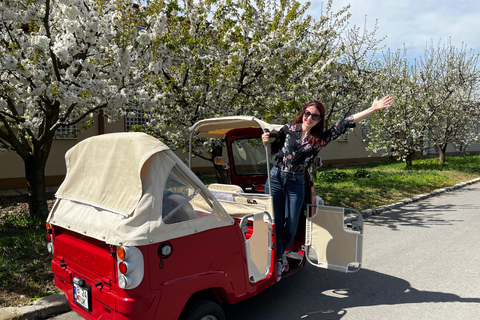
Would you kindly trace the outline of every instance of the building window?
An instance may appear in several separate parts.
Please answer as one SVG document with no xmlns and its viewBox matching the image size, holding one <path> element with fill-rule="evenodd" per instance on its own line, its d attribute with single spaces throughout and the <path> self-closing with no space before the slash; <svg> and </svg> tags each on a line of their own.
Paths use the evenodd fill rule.
<svg viewBox="0 0 480 320">
<path fill-rule="evenodd" d="M 343 75 L 339 74 L 338 73 L 335 77 L 340 86 L 342 86 L 344 84 L 344 80 Z"/>
<path fill-rule="evenodd" d="M 150 116 L 142 111 L 134 110 L 130 110 L 125 117 L 125 120 L 124 131 L 127 132 L 133 131 L 131 127 L 138 125 L 144 126 L 149 122 L 150 118 Z"/>
<path fill-rule="evenodd" d="M 78 133 L 77 125 L 73 125 L 69 126 L 62 126 L 60 127 L 56 130 L 54 138 L 57 139 L 77 139 L 77 131 Z"/>
<path fill-rule="evenodd" d="M 344 82 L 344 79 L 342 74 L 340 73 L 332 73 L 330 77 L 336 80 L 338 85 L 341 86 L 343 86 Z"/>
<path fill-rule="evenodd" d="M 369 124 L 362 124 L 361 128 L 362 130 L 362 140 L 366 142 L 370 141 L 370 128 Z"/>
<path fill-rule="evenodd" d="M 56 131 L 54 137 L 56 139 L 78 139 L 77 135 L 79 131 L 78 128 L 76 124 L 67 126 L 64 125 L 60 126 Z M 76 119 L 76 115 L 70 114 L 69 118 L 68 116 L 69 121 L 72 121 Z"/>
<path fill-rule="evenodd" d="M 349 141 L 349 133 L 347 130 L 347 132 L 339 136 L 337 140 L 340 141 Z"/>
</svg>

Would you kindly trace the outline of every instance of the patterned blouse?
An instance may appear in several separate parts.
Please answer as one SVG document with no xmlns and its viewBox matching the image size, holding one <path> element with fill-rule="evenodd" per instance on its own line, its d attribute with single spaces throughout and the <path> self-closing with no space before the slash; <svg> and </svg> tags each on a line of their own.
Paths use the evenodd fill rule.
<svg viewBox="0 0 480 320">
<path fill-rule="evenodd" d="M 301 133 L 302 123 L 294 125 L 290 124 L 283 126 L 279 133 L 271 144 L 271 150 L 272 154 L 277 153 L 276 159 L 276 165 L 280 170 L 288 172 L 304 172 L 310 166 L 314 159 L 322 148 L 319 146 L 313 146 L 307 142 L 310 137 L 309 133 L 302 142 Z M 324 139 L 326 144 L 338 138 L 341 134 L 345 133 L 348 128 L 352 128 L 356 126 L 352 115 L 342 120 L 337 123 L 324 133 Z"/>
</svg>

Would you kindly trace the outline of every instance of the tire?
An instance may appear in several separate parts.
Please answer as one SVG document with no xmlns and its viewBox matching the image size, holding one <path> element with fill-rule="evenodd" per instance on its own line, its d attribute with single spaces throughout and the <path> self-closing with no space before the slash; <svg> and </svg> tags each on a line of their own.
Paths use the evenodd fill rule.
<svg viewBox="0 0 480 320">
<path fill-rule="evenodd" d="M 223 310 L 221 306 L 215 302 L 210 300 L 202 300 L 189 307 L 186 311 L 184 315 L 181 319 L 184 320 L 225 320 L 225 315 Z"/>
</svg>

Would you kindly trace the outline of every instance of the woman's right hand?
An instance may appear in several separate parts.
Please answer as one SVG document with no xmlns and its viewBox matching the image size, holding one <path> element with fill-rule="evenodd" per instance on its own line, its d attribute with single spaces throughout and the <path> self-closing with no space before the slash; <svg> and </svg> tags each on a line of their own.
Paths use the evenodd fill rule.
<svg viewBox="0 0 480 320">
<path fill-rule="evenodd" d="M 268 143 L 269 142 L 270 134 L 269 132 L 262 134 L 261 138 L 262 136 L 262 140 L 263 144 L 265 147 L 267 142 Z"/>
</svg>

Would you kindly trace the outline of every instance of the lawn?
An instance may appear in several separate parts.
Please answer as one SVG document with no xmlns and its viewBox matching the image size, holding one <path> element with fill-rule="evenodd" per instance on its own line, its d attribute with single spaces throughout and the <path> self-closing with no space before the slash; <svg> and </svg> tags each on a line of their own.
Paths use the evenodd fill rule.
<svg viewBox="0 0 480 320">
<path fill-rule="evenodd" d="M 31 219 L 28 213 L 28 197 L 24 196 L 0 198 L 0 307 L 25 305 L 41 297 L 57 292 L 53 282 L 53 276 L 50 265 L 51 257 L 46 248 L 46 234 L 45 219 Z M 50 195 L 49 206 L 53 205 L 53 195 Z"/>
<path fill-rule="evenodd" d="M 464 157 L 448 157 L 445 165 L 439 165 L 437 158 L 429 158 L 414 160 L 413 167 L 406 169 L 404 162 L 393 161 L 378 163 L 369 163 L 360 165 L 335 167 L 331 166 L 322 167 L 318 172 L 315 185 L 317 193 L 324 200 L 327 205 L 349 207 L 360 211 L 377 207 L 438 189 L 454 185 L 458 183 L 480 177 L 480 155 L 472 155 Z"/>
<path fill-rule="evenodd" d="M 395 161 L 336 167 L 332 166 L 325 166 L 318 171 L 316 185 L 317 194 L 322 197 L 327 205 L 355 208 L 360 211 L 394 202 L 406 198 L 480 177 L 480 155 L 471 155 L 464 157 L 447 157 L 446 165 L 439 165 L 436 158 L 414 160 L 413 167 L 406 170 L 404 163 Z M 28 214 L 27 197 L 6 197 L 0 199 L 0 307 L 25 305 L 43 296 L 56 292 L 50 265 L 50 255 L 46 249 L 46 236 L 45 219 L 31 219 Z M 204 177 L 204 183 L 212 183 L 212 177 Z M 50 195 L 49 206 L 53 205 L 53 195 Z"/>
</svg>

